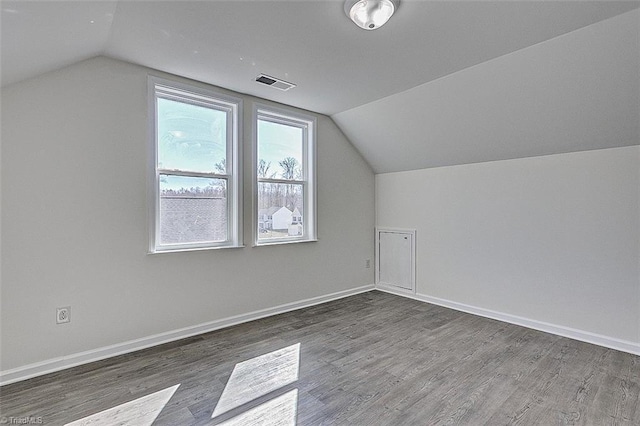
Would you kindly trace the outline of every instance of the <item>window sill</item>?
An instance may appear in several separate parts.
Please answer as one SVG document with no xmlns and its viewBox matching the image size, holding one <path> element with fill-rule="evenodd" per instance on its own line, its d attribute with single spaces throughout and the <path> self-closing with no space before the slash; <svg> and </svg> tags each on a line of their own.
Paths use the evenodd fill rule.
<svg viewBox="0 0 640 426">
<path fill-rule="evenodd" d="M 168 253 L 184 252 L 203 251 L 215 250 L 226 249 L 240 249 L 245 248 L 245 245 L 225 245 L 227 246 L 205 247 L 179 248 L 159 250 L 154 251 L 152 250 L 148 251 L 147 255 L 154 255 Z"/>
<path fill-rule="evenodd" d="M 264 242 L 254 243 L 253 247 L 273 246 L 276 245 L 296 244 L 301 243 L 316 242 L 319 240 L 316 238 L 314 239 L 295 240 L 279 241 L 274 241 Z"/>
</svg>

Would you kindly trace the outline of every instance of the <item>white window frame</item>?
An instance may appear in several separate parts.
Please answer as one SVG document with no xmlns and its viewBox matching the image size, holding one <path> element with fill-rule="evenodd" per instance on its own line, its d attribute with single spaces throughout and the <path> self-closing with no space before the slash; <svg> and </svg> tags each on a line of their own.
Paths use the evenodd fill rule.
<svg viewBox="0 0 640 426">
<path fill-rule="evenodd" d="M 316 117 L 290 110 L 258 103 L 254 103 L 252 119 L 253 127 L 252 147 L 253 155 L 252 161 L 253 193 L 253 236 L 254 246 L 264 246 L 284 244 L 317 241 L 317 171 L 316 160 L 317 154 L 316 145 L 317 137 L 316 133 L 317 123 Z M 259 178 L 257 173 L 258 161 L 258 119 L 303 128 L 303 180 L 287 180 L 281 179 Z M 258 195 L 258 182 L 263 182 L 287 184 L 302 184 L 304 193 L 302 220 L 303 224 L 303 235 L 269 240 L 259 240 Z"/>
<path fill-rule="evenodd" d="M 242 165 L 241 160 L 242 102 L 240 98 L 233 97 L 197 86 L 153 76 L 149 76 L 148 81 L 150 151 L 149 176 L 149 253 L 158 253 L 209 249 L 242 247 Z M 157 101 L 159 97 L 227 111 L 227 141 L 226 174 L 158 169 L 157 110 Z M 160 244 L 160 174 L 225 179 L 227 187 L 227 240 L 219 242 L 204 242 L 173 244 Z"/>
</svg>

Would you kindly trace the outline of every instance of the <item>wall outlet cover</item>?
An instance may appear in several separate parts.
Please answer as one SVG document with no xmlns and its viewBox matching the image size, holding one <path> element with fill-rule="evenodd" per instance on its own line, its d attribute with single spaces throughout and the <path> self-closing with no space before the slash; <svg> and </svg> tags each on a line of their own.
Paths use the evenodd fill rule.
<svg viewBox="0 0 640 426">
<path fill-rule="evenodd" d="M 56 309 L 56 324 L 70 323 L 70 307 L 62 307 Z"/>
</svg>

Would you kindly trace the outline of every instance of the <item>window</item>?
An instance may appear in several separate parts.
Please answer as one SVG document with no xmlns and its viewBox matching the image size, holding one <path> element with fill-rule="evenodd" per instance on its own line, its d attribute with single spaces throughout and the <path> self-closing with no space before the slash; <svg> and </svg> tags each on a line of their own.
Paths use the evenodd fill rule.
<svg viewBox="0 0 640 426">
<path fill-rule="evenodd" d="M 223 247 L 236 247 L 241 245 L 240 207 L 239 116 L 242 101 L 197 88 L 150 77 L 150 90 L 153 143 L 152 168 L 153 201 L 150 213 L 150 252 L 156 252 Z"/>
<path fill-rule="evenodd" d="M 255 105 L 254 110 L 254 182 L 255 186 L 254 219 L 255 244 L 260 245 L 290 242 L 311 241 L 316 240 L 315 140 L 315 118 L 269 107 Z"/>
</svg>

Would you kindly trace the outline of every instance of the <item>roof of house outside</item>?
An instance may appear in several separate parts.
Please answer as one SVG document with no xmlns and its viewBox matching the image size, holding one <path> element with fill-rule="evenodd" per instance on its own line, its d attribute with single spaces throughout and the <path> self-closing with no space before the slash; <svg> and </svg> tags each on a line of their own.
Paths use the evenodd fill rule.
<svg viewBox="0 0 640 426">
<path fill-rule="evenodd" d="M 226 198 L 211 198 L 175 196 L 161 196 L 160 201 L 160 244 L 171 244 L 200 242 L 223 241 L 227 240 Z"/>
</svg>

